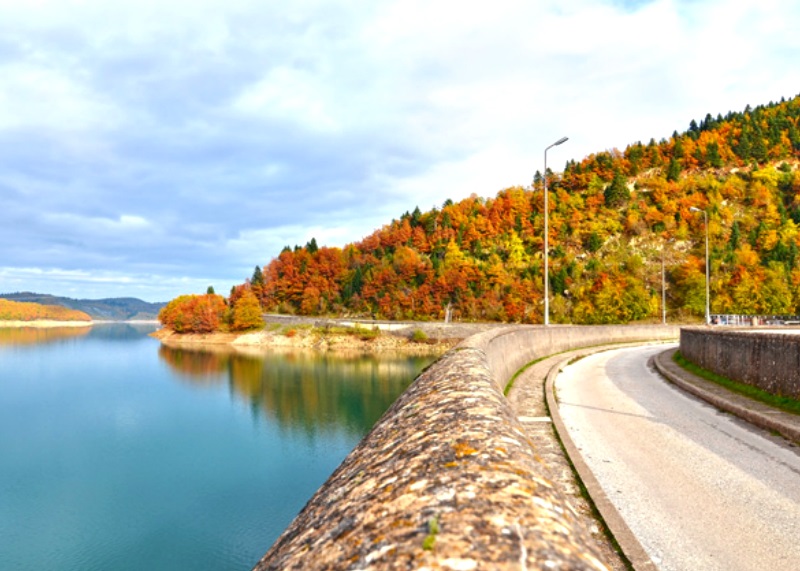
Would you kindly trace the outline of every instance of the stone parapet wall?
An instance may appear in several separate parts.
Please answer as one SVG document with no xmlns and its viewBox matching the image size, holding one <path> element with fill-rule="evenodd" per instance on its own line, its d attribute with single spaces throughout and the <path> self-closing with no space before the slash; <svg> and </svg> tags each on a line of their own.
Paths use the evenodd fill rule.
<svg viewBox="0 0 800 571">
<path fill-rule="evenodd" d="M 464 340 L 460 346 L 482 348 L 486 353 L 491 373 L 497 384 L 502 390 L 515 373 L 528 363 L 538 358 L 578 348 L 643 340 L 654 340 L 677 339 L 680 329 L 676 326 L 646 325 L 627 325 L 625 326 L 552 326 L 548 327 L 522 326 L 510 326 L 474 335 Z"/>
<path fill-rule="evenodd" d="M 703 368 L 730 379 L 759 388 L 774 395 L 800 399 L 800 335 L 762 331 L 735 331 L 697 327 L 680 329 L 680 352 L 688 360 Z"/>
<path fill-rule="evenodd" d="M 258 564 L 255 569 L 454 569 L 605 569 L 587 531 L 582 527 L 570 503 L 549 477 L 550 472 L 503 395 L 503 388 L 515 371 L 536 358 L 578 347 L 637 340 L 677 338 L 678 330 L 672 327 L 514 327 L 502 327 L 468 338 L 422 373 L 393 405 L 314 496 Z"/>
</svg>

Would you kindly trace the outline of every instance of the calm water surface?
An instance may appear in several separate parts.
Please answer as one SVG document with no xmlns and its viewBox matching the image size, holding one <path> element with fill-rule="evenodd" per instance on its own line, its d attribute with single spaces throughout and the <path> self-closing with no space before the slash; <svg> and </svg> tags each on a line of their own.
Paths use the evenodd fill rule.
<svg viewBox="0 0 800 571">
<path fill-rule="evenodd" d="M 18 570 L 250 570 L 316 490 L 394 400 L 432 358 L 344 358 L 311 353 L 234 355 L 227 353 L 167 349 L 147 335 L 155 328 L 118 324 L 82 329 L 0 329 L 0 569 Z"/>
</svg>

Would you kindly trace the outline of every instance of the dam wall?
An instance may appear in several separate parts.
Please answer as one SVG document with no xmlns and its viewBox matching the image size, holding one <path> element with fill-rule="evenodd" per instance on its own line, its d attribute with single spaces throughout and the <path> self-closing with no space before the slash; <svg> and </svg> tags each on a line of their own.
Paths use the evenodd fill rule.
<svg viewBox="0 0 800 571">
<path fill-rule="evenodd" d="M 774 395 L 800 399 L 800 335 L 798 330 L 788 330 L 781 332 L 766 330 L 731 330 L 702 327 L 680 329 L 680 352 L 689 361 L 705 369 L 732 380 L 758 388 Z"/>
<path fill-rule="evenodd" d="M 646 326 L 504 326 L 469 337 L 420 374 L 322 486 L 256 566 L 256 570 L 301 569 L 443 569 L 467 571 L 474 569 L 605 569 L 587 531 L 583 528 L 565 494 L 550 482 L 548 465 L 540 458 L 502 392 L 517 370 L 538 358 L 580 347 L 646 340 L 677 339 L 678 327 Z"/>
</svg>

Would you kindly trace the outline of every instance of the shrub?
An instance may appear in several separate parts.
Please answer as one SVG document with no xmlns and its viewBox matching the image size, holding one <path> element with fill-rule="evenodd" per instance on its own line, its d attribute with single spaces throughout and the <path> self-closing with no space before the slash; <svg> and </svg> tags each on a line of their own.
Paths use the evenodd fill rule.
<svg viewBox="0 0 800 571">
<path fill-rule="evenodd" d="M 429 339 L 428 335 L 424 331 L 420 329 L 414 329 L 412 336 L 412 341 L 419 343 L 426 343 Z"/>
<path fill-rule="evenodd" d="M 379 328 L 375 327 L 371 329 L 364 328 L 364 327 L 357 326 L 353 328 L 355 334 L 363 341 L 367 341 L 372 340 L 379 336 L 380 332 Z"/>
</svg>

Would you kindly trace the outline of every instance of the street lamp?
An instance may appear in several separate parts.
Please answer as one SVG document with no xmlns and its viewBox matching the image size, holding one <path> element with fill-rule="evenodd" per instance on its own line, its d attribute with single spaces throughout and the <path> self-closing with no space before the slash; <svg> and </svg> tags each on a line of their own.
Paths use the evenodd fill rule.
<svg viewBox="0 0 800 571">
<path fill-rule="evenodd" d="M 665 271 L 664 248 L 662 244 L 661 259 L 661 294 L 662 324 L 665 325 L 667 324 L 666 315 L 666 292 Z"/>
<path fill-rule="evenodd" d="M 706 324 L 710 325 L 710 300 L 709 285 L 710 281 L 709 274 L 710 267 L 709 262 L 709 235 L 707 211 L 694 207 L 690 207 L 689 211 L 696 212 L 702 212 L 704 216 L 705 240 L 705 253 L 706 275 L 706 291 L 705 302 L 706 300 L 705 314 Z"/>
<path fill-rule="evenodd" d="M 547 147 L 544 151 L 544 219 L 544 325 L 549 326 L 549 289 L 548 248 L 549 231 L 548 226 L 549 215 L 548 202 L 547 179 L 547 151 L 554 146 L 560 145 L 567 141 L 569 137 L 563 137 Z"/>
</svg>

